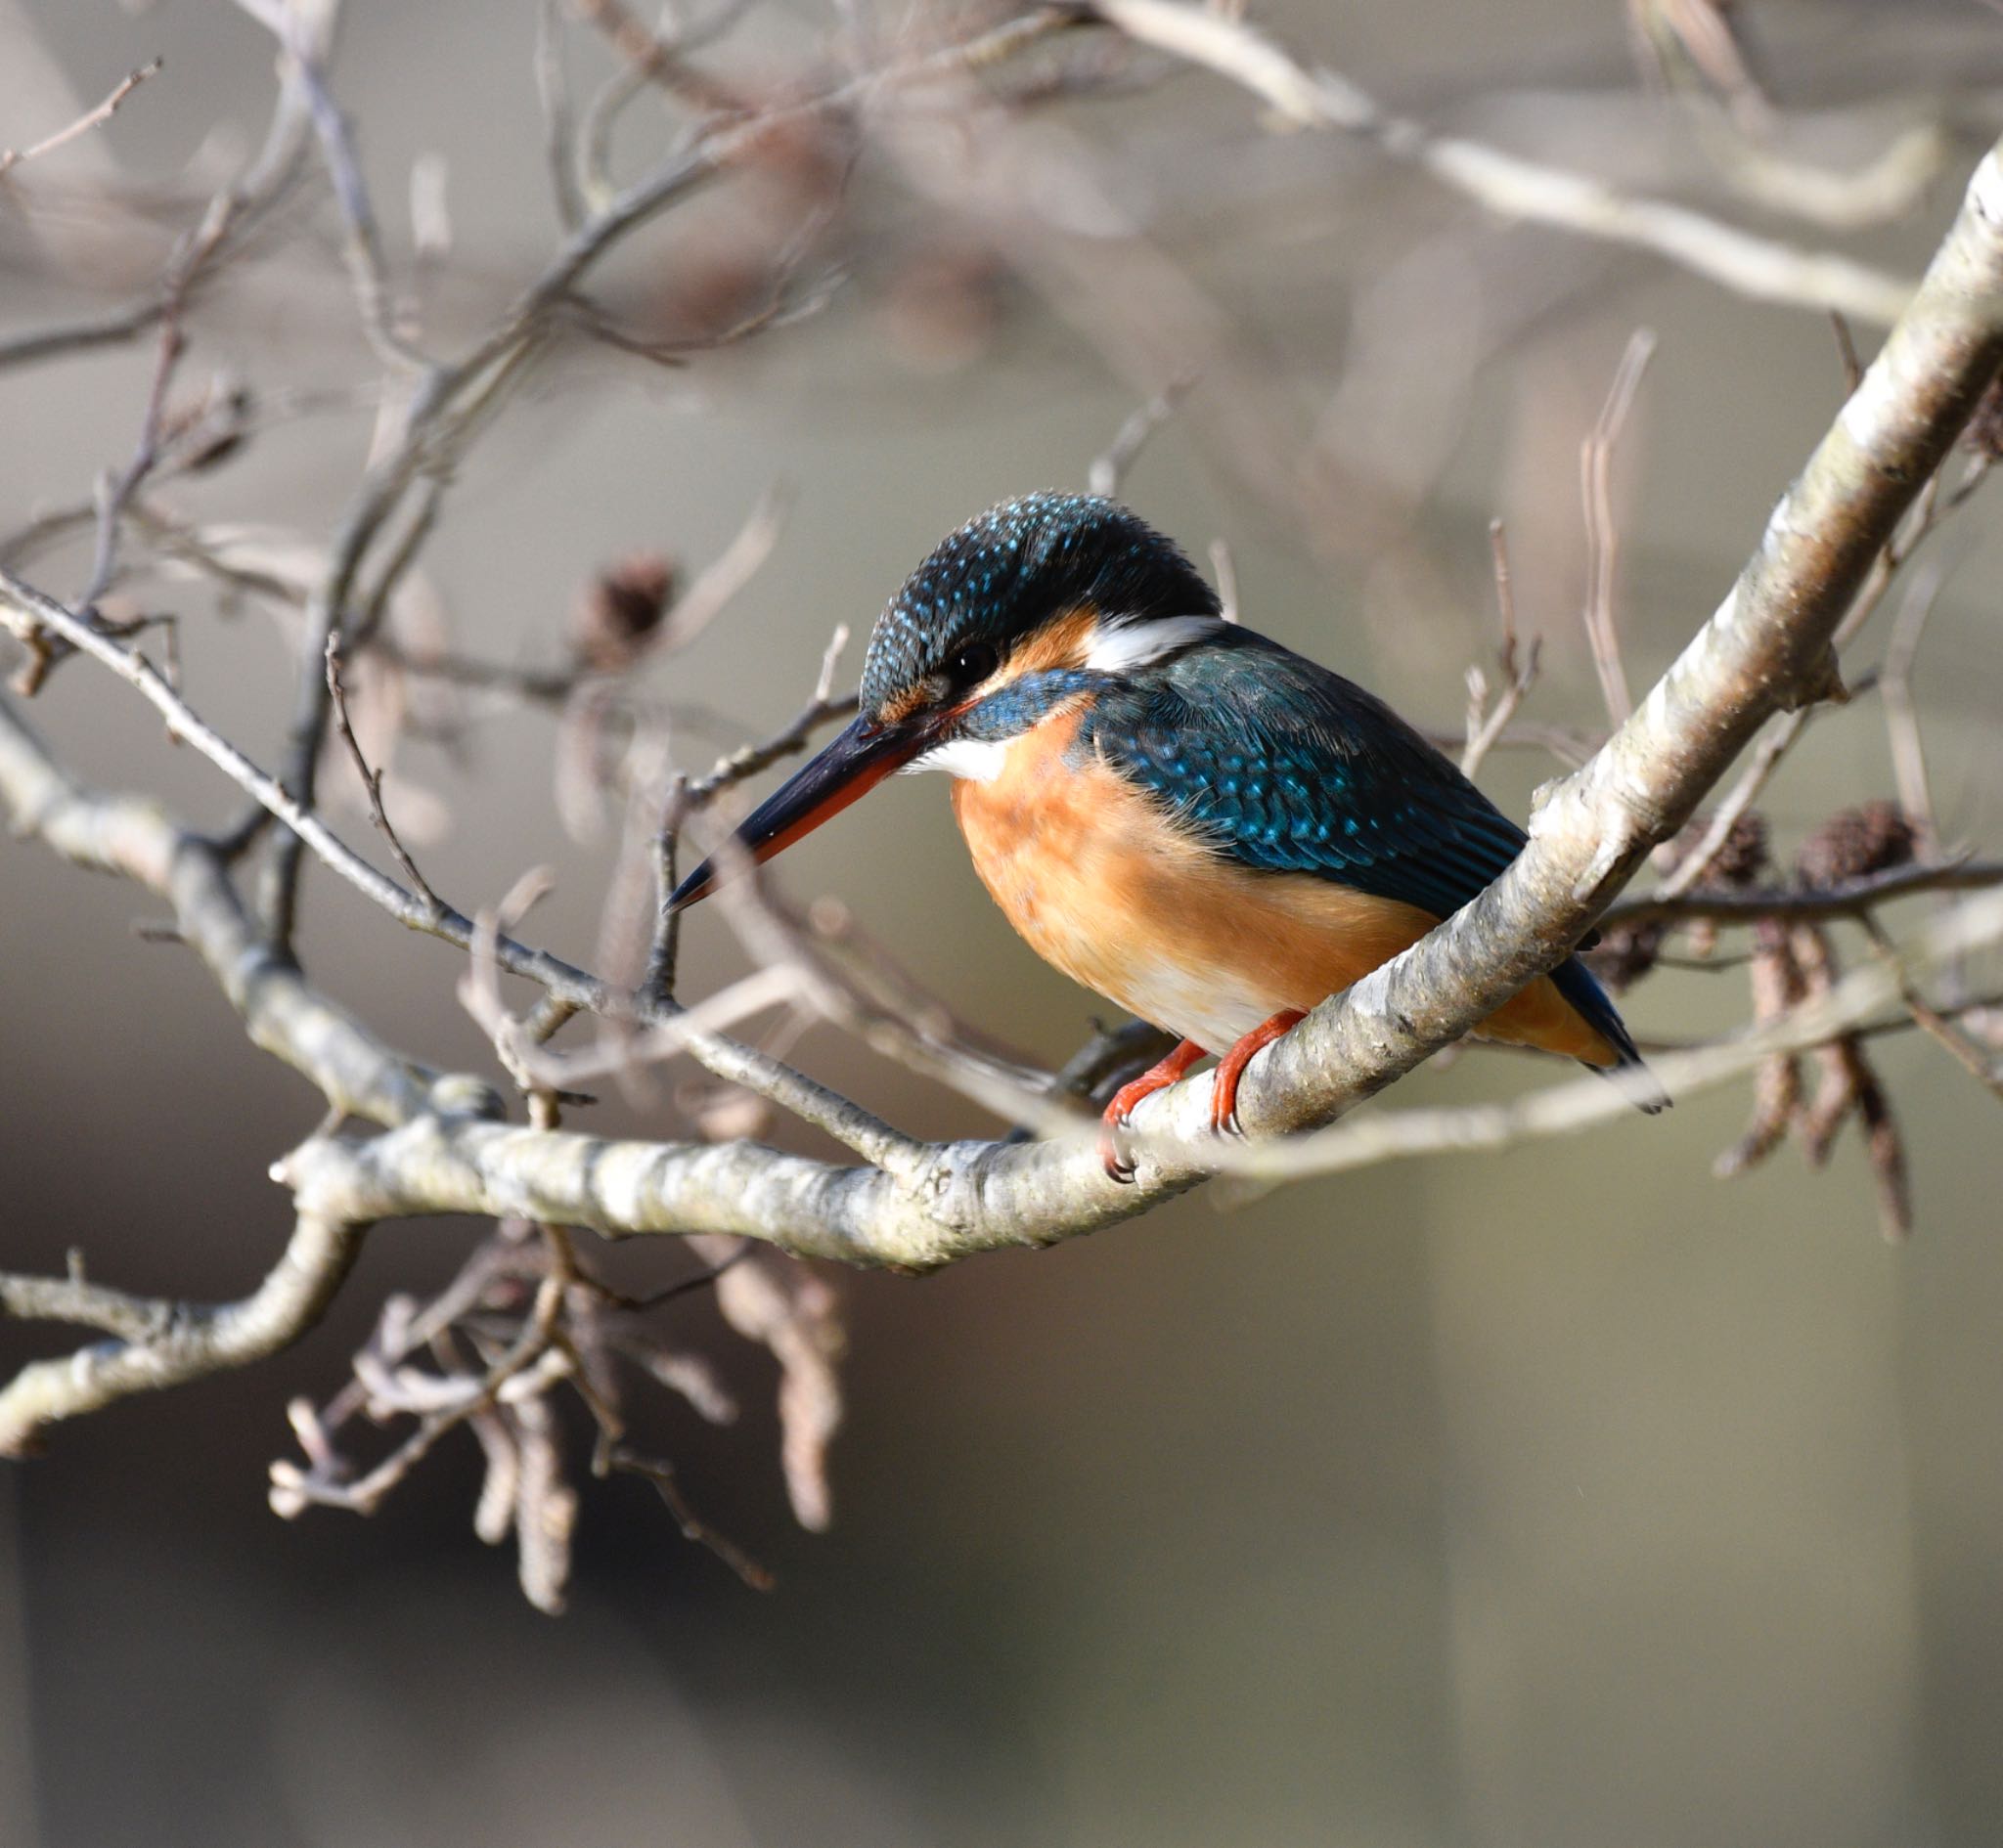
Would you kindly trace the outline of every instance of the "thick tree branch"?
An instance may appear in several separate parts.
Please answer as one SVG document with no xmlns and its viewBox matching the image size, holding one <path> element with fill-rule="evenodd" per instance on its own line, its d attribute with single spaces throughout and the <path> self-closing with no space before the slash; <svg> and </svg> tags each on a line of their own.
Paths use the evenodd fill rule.
<svg viewBox="0 0 2003 1848">
<path fill-rule="evenodd" d="M 1013 1220 L 992 1213 L 946 1221 L 940 1206 L 904 1189 L 885 1197 L 870 1169 L 832 1170 L 743 1142 L 708 1150 L 523 1130 L 490 1122 L 426 1119 L 360 1145 L 317 1138 L 278 1164 L 272 1172 L 314 1213 L 368 1220 L 448 1212 L 558 1220 L 612 1235 L 685 1232 L 694 1222 L 764 1241 L 799 1255 L 922 1270 L 994 1249 L 1054 1242 L 1083 1227 Z M 1274 1180 L 1336 1172 L 1391 1159 L 1505 1148 L 1524 1140 L 1579 1132 L 1621 1120 L 1630 1108 L 1619 1089 L 1586 1077 L 1491 1106 L 1372 1113 L 1306 1135 L 1224 1144 L 1210 1158 L 1219 1170 Z M 2003 896 L 1968 901 L 1928 929 L 1918 946 L 1854 971 L 1824 995 L 1761 1031 L 1658 1059 L 1661 1077 L 1681 1095 L 1742 1077 L 1773 1055 L 1827 1045 L 1905 997 L 1922 968 L 2003 938 Z M 973 1163 L 989 1145 L 955 1145 L 939 1153 L 949 1159 L 971 1147 Z"/>
</svg>

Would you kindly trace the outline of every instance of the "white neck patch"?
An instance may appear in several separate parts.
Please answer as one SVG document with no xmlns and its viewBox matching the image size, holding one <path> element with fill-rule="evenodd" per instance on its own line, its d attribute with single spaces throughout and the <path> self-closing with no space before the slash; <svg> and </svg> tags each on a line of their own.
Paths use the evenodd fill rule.
<svg viewBox="0 0 2003 1848">
<path fill-rule="evenodd" d="M 1084 664 L 1090 670 L 1115 674 L 1129 672 L 1185 648 L 1226 627 L 1221 617 L 1192 615 L 1121 622 L 1100 622 L 1093 631 Z"/>
</svg>

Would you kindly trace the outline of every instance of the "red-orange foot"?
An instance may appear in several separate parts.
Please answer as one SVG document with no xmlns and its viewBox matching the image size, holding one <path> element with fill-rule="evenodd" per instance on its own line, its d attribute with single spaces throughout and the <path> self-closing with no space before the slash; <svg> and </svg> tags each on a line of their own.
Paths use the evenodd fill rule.
<svg viewBox="0 0 2003 1848">
<path fill-rule="evenodd" d="M 1223 1058 L 1215 1076 L 1212 1103 L 1212 1127 L 1218 1133 L 1237 1133 L 1237 1094 L 1241 1076 L 1254 1055 L 1285 1034 L 1306 1016 L 1304 1010 L 1282 1009 L 1236 1042 Z"/>
<path fill-rule="evenodd" d="M 1180 1080 L 1207 1055 L 1205 1048 L 1185 1039 L 1145 1073 L 1119 1089 L 1103 1112 L 1098 1150 L 1108 1177 L 1123 1184 L 1132 1182 L 1135 1170 L 1123 1152 L 1120 1136 L 1134 1109 L 1144 1099 Z"/>
</svg>

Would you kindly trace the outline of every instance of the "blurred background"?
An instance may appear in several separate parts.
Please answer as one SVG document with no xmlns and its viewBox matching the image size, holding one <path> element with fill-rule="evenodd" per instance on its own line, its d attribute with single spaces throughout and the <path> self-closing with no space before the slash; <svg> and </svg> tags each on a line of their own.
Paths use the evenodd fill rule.
<svg viewBox="0 0 2003 1848">
<path fill-rule="evenodd" d="M 477 1230 L 443 1221 L 381 1228 L 328 1323 L 279 1361 L 56 1430 L 47 1458 L 0 1474 L 0 1842 L 24 1848 L 428 1848 L 453 1844 L 1974 1844 L 2003 1830 L 2003 1293 L 1994 1101 L 1917 1033 L 1878 1048 L 1914 1168 L 1917 1235 L 1888 1247 L 1853 1138 L 1816 1174 L 1790 1150 L 1728 1185 L 1709 1169 L 1745 1124 L 1744 1085 L 1564 1144 L 1360 1172 L 1255 1199 L 1217 1188 L 1096 1238 L 912 1279 L 836 1277 L 850 1335 L 830 1534 L 796 1530 L 779 1478 L 771 1364 L 691 1297 L 680 1307 L 747 1408 L 726 1430 L 657 1402 L 645 1430 L 700 1512 L 777 1572 L 761 1596 L 680 1537 L 645 1482 L 586 1483 L 569 1613 L 539 1616 L 470 1528 L 476 1447 L 451 1443 L 371 1518 L 266 1509 L 289 1396 L 332 1392 L 386 1293 L 442 1283 Z M 1077 483 L 1137 403 L 1189 371 L 1199 383 L 1132 467 L 1123 495 L 1198 555 L 1226 541 L 1245 617 L 1450 732 L 1495 638 L 1488 522 L 1507 521 L 1521 623 L 1545 648 L 1527 719 L 1588 731 L 1605 722 L 1580 621 L 1587 572 L 1578 456 L 1636 328 L 1660 339 L 1616 458 L 1620 621 L 1640 688 L 1715 604 L 1844 389 L 1825 318 L 1739 299 L 1641 256 L 1498 221 L 1336 137 L 1271 134 L 1235 89 L 1140 60 L 1114 64 L 1011 119 L 893 121 L 857 158 L 839 226 L 816 229 L 817 312 L 671 371 L 583 340 L 553 354 L 468 455 L 423 559 L 422 621 L 490 659 L 555 661 L 579 586 L 637 548 L 699 567 L 776 481 L 791 506 L 773 557 L 714 626 L 653 670 L 663 693 L 729 715 L 675 741 L 691 766 L 797 711 L 836 622 L 863 627 L 936 538 L 1004 494 Z M 320 1117 L 312 1091 L 254 1051 L 192 956 L 134 937 L 145 897 L 16 844 L 0 847 L 0 1229 L 9 1269 L 57 1271 L 73 1246 L 104 1282 L 198 1298 L 247 1290 L 289 1225 L 266 1167 Z M 1913 129 L 1937 130 L 1938 156 L 1876 223 L 1832 229 L 1747 200 L 1676 78 L 1645 82 L 1618 0 L 1268 0 L 1256 12 L 1293 46 L 1432 123 L 1916 275 L 2003 114 L 2003 19 L 1973 3 L 1742 7 L 1791 159 L 1853 174 Z M 266 119 L 271 41 L 223 0 L 0 0 L 0 145 L 50 133 L 153 56 L 166 64 L 110 124 L 0 196 L 0 312 L 10 332 L 130 300 Z M 420 278 L 427 336 L 452 351 L 554 247 L 526 3 L 350 1 L 334 68 L 401 274 L 412 264 L 411 163 L 438 155 L 453 242 Z M 786 859 L 788 890 L 830 893 L 964 1019 L 1049 1064 L 1078 1046 L 1098 1004 L 1034 961 L 979 891 L 935 778 L 898 783 Z M 613 842 L 565 832 L 547 715 L 480 706 L 397 755 L 432 881 L 470 909 L 542 861 L 559 872 L 535 939 L 591 962 Z M 374 379 L 324 204 L 310 187 L 292 227 L 197 304 L 190 371 L 349 393 Z M 1995 850 L 2003 829 L 1996 549 L 1981 501 L 1939 542 L 1947 580 L 1916 683 L 1945 836 Z M 144 341 L 0 374 L 0 527 L 79 500 L 132 446 L 152 363 Z M 491 1053 L 451 993 L 460 960 L 309 872 L 302 949 L 314 979 L 434 1064 L 493 1073 Z M 771 242 L 798 177 L 765 172 L 636 238 L 598 285 L 628 325 L 682 326 Z M 201 516 L 323 546 L 369 452 L 370 416 L 340 404 L 260 435 L 253 456 L 185 488 Z M 223 821 L 233 795 L 81 663 L 58 675 L 34 716 L 81 775 Z M 261 760 L 275 756 L 291 668 L 279 627 L 176 586 L 191 696 Z M 1866 701 L 1814 726 L 1764 805 L 1782 845 L 1891 782 L 1882 714 Z M 816 1029 L 796 1060 L 916 1133 L 992 1132 L 976 1107 Z M 767 3 L 716 52 L 716 68 L 771 76 L 808 66 L 837 11 L 862 42 L 908 28 L 903 9 Z M 1658 973 L 1625 1003 L 1643 1043 L 1714 1033 L 1746 1015 L 1744 971 Z M 1418 1074 L 1385 1107 L 1522 1089 L 1542 1068 L 1486 1053 Z M 685 991 L 703 993 L 742 966 L 720 920 L 693 920 Z M 1555 759 L 1507 751 L 1483 779 L 1517 814 Z M 690 1267 L 667 1243 L 615 1254 L 617 1275 L 651 1288 Z M 631 111 L 619 160 L 637 172 L 666 133 L 651 104 Z M 650 1112 L 611 1101 L 592 1125 L 677 1133 L 667 1095 Z M 66 1331 L 9 1328 L 8 1359 L 64 1350 Z M 82 581 L 88 544 L 36 566 L 59 594 Z M 581 82 L 616 61 L 572 30 Z"/>
</svg>

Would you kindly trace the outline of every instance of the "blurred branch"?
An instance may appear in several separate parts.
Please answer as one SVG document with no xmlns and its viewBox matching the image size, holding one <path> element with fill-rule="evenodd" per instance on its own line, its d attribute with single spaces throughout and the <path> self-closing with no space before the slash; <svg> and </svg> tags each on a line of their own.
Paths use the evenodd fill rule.
<svg viewBox="0 0 2003 1848">
<path fill-rule="evenodd" d="M 1729 924 L 1749 924 L 1759 920 L 1805 921 L 1866 918 L 1883 905 L 1916 894 L 1979 890 L 2003 884 L 2003 861 L 1962 860 L 1905 865 L 1823 889 L 1768 888 L 1742 890 L 1696 889 L 1672 895 L 1660 892 L 1616 903 L 1604 913 L 1602 922 L 1611 927 L 1656 922 L 1709 921 Z"/>
<path fill-rule="evenodd" d="M 101 103 L 67 126 L 25 149 L 0 149 L 0 179 L 4 179 L 19 165 L 44 156 L 110 120 L 132 92 L 161 69 L 163 61 L 156 59 L 127 74 Z"/>
<path fill-rule="evenodd" d="M 1104 498 L 1117 495 L 1125 476 L 1154 432 L 1173 416 L 1178 405 L 1197 381 L 1191 375 L 1180 376 L 1138 408 L 1124 422 L 1105 451 L 1094 460 L 1088 470 L 1087 484 L 1090 492 Z"/>
<path fill-rule="evenodd" d="M 1877 327 L 1896 321 L 1911 294 L 1911 282 L 1834 253 L 1801 249 L 1667 201 L 1627 196 L 1596 177 L 1538 163 L 1465 138 L 1436 134 L 1417 121 L 1386 110 L 1345 75 L 1298 62 L 1236 14 L 1167 0 L 1091 0 L 1091 15 L 1139 42 L 1213 70 L 1256 94 L 1290 125 L 1330 130 L 1365 139 L 1393 159 L 1418 167 L 1507 220 L 1536 223 L 1651 252 L 1750 298 L 1846 314 Z"/>
<path fill-rule="evenodd" d="M 397 368 L 421 367 L 424 358 L 408 338 L 390 284 L 377 220 L 349 126 L 329 86 L 323 61 L 334 32 L 340 0 L 330 0 L 310 12 L 284 0 L 235 0 L 240 9 L 265 26 L 282 46 L 290 84 L 296 84 L 305 98 L 343 228 L 343 250 L 366 334 L 384 363 Z"/>
<path fill-rule="evenodd" d="M 0 338 L 0 371 L 67 354 L 126 342 L 184 306 L 216 271 L 220 257 L 234 252 L 288 190 L 301 168 L 310 119 L 296 85 L 282 83 L 262 147 L 243 172 L 209 200 L 199 221 L 180 239 L 161 281 L 144 296 L 122 308 L 66 324 Z"/>
<path fill-rule="evenodd" d="M 1498 519 L 1491 521 L 1490 535 L 1499 632 L 1495 658 L 1503 680 L 1491 707 L 1489 703 L 1487 676 L 1479 666 L 1468 669 L 1469 703 L 1465 738 L 1460 754 L 1461 773 L 1473 779 L 1490 752 L 1503 739 L 1516 713 L 1536 683 L 1540 665 L 1541 638 L 1532 637 L 1526 646 L 1519 646 L 1512 577 L 1503 523 Z"/>
<path fill-rule="evenodd" d="M 1581 446 L 1580 467 L 1588 549 L 1588 589 L 1584 622 L 1610 723 L 1618 726 L 1631 712 L 1632 700 L 1620 638 L 1616 608 L 1620 526 L 1613 507 L 1613 462 L 1616 446 L 1629 418 L 1645 372 L 1658 343 L 1653 330 L 1643 328 L 1630 336 L 1598 420 Z"/>
</svg>

